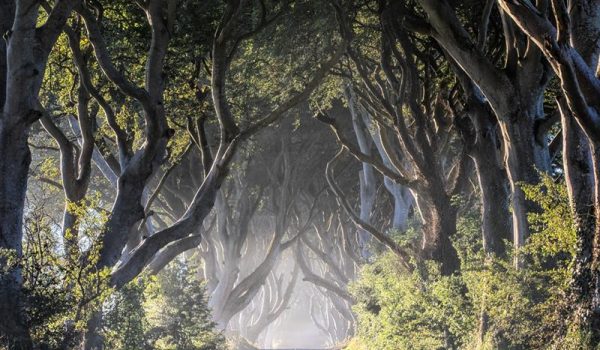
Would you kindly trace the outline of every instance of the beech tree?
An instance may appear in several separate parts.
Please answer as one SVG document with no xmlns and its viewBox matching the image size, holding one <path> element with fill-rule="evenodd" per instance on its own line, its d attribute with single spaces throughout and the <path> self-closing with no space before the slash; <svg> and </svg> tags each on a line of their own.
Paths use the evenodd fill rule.
<svg viewBox="0 0 600 350">
<path fill-rule="evenodd" d="M 425 26 L 418 29 L 436 40 L 476 84 L 488 101 L 496 116 L 502 132 L 504 146 L 506 167 L 511 187 L 513 214 L 513 240 L 517 247 L 522 245 L 529 232 L 526 217 L 527 211 L 536 210 L 525 199 L 522 191 L 518 187 L 519 182 L 535 184 L 538 180 L 538 170 L 545 171 L 549 170 L 549 161 L 548 146 L 543 137 L 538 137 L 540 121 L 545 119 L 543 108 L 543 95 L 547 84 L 552 75 L 539 50 L 531 46 L 524 52 L 526 41 L 522 33 L 515 30 L 515 25 L 502 13 L 502 28 L 505 32 L 505 59 L 503 67 L 499 67 L 477 48 L 470 36 L 458 19 L 454 10 L 447 2 L 437 3 L 429 1 L 419 1 L 427 15 L 426 21 L 415 19 Z M 486 43 L 486 36 L 482 35 L 480 42 Z M 483 34 L 486 30 L 486 21 L 481 29 Z"/>
<path fill-rule="evenodd" d="M 577 303 L 576 320 L 585 329 L 592 332 L 591 346 L 600 340 L 600 317 L 597 298 L 590 298 L 599 291 L 599 273 L 595 266 L 598 255 L 594 243 L 600 235 L 598 226 L 600 214 L 600 183 L 598 143 L 599 107 L 597 102 L 600 91 L 597 71 L 598 65 L 600 24 L 598 20 L 600 5 L 592 1 L 551 1 L 551 7 L 539 9 L 527 2 L 512 3 L 500 0 L 499 5 L 515 24 L 544 55 L 560 82 L 561 94 L 556 101 L 560 112 L 563 137 L 563 161 L 568 189 L 577 228 L 578 240 L 576 262 L 573 279 L 573 299 Z"/>
<path fill-rule="evenodd" d="M 268 329 L 289 307 L 296 285 L 299 272 L 297 265 L 295 265 L 286 284 L 284 273 L 277 276 L 274 271 L 270 274 L 259 295 L 252 301 L 250 306 L 241 313 L 239 319 L 239 329 L 244 333 L 244 337 L 252 344 L 258 344 L 259 339 Z"/>
<path fill-rule="evenodd" d="M 276 156 L 271 169 L 262 162 L 263 166 L 256 168 L 269 169 L 271 183 L 278 184 L 270 189 L 260 188 L 256 189 L 257 195 L 253 197 L 247 193 L 250 187 L 242 183 L 237 184 L 229 196 L 221 196 L 217 204 L 219 209 L 216 236 L 211 239 L 216 245 L 217 254 L 207 256 L 217 260 L 208 264 L 217 268 L 217 281 L 211 294 L 210 305 L 213 309 L 215 321 L 225 330 L 231 318 L 247 307 L 265 284 L 284 252 L 291 247 L 302 233 L 302 226 L 297 233 L 290 229 L 289 210 L 296 203 L 295 186 L 299 178 L 293 164 L 291 164 L 289 145 L 283 139 L 280 144 L 282 149 Z M 252 222 L 259 205 L 266 198 L 272 206 L 273 218 L 271 223 L 268 217 Z M 265 251 L 258 259 L 252 255 L 245 255 L 249 251 Z M 251 162 L 249 166 L 256 167 Z"/>
<path fill-rule="evenodd" d="M 581 302 L 577 317 L 587 330 L 596 329 L 590 299 L 580 298 L 588 294 L 595 273 L 586 267 L 593 260 L 589 244 L 592 240 L 594 209 L 592 172 L 594 168 L 593 128 L 594 112 L 593 101 L 597 60 L 596 23 L 596 6 L 591 3 L 553 1 L 551 5 L 545 2 L 500 1 L 497 9 L 493 1 L 485 2 L 485 6 L 477 8 L 471 3 L 416 1 L 421 6 L 415 9 L 407 2 L 394 3 L 378 2 L 376 11 L 368 12 L 375 7 L 364 6 L 365 12 L 381 18 L 379 30 L 389 37 L 396 38 L 387 44 L 382 40 L 381 48 L 375 52 L 394 59 L 382 60 L 376 68 L 370 60 L 357 65 L 356 72 L 361 78 L 375 76 L 367 93 L 357 93 L 367 106 L 374 109 L 373 97 L 384 99 L 397 91 L 415 91 L 416 84 L 405 83 L 412 73 L 410 67 L 401 70 L 401 80 L 390 74 L 405 58 L 401 56 L 420 50 L 420 44 L 431 37 L 436 42 L 425 44 L 425 48 L 439 52 L 457 83 L 442 99 L 460 134 L 465 152 L 474 160 L 481 194 L 484 250 L 503 255 L 502 240 L 507 238 L 507 200 L 489 200 L 490 196 L 508 198 L 504 184 L 503 167 L 511 187 L 513 240 L 516 248 L 522 247 L 529 234 L 527 213 L 540 211 L 533 203 L 526 200 L 518 184 L 537 184 L 539 172 L 548 171 L 558 143 L 563 142 L 563 162 L 572 200 L 579 233 L 579 256 L 573 286 L 574 299 Z M 544 105 L 544 97 L 550 96 L 547 83 L 553 78 L 553 72 L 559 77 L 562 97 L 558 97 L 558 106 Z M 348 22 L 341 28 L 350 36 L 356 31 L 365 32 L 364 14 L 360 21 Z M 558 119 L 559 111 L 562 116 L 562 136 L 548 142 L 548 130 Z M 354 147 L 342 137 L 337 137 L 358 159 L 369 160 L 369 154 Z M 494 156 L 500 148 L 496 138 L 500 139 L 505 162 L 499 163 Z M 433 65 L 438 72 L 444 65 L 435 64 L 437 58 L 431 58 L 422 65 Z M 339 10 L 354 14 L 357 9 L 339 4 Z M 504 40 L 504 52 L 497 50 L 498 40 Z M 394 88 L 389 92 L 385 90 L 386 78 Z M 571 31 L 578 31 L 575 40 L 571 36 Z M 516 257 L 517 267 L 524 263 Z M 415 39 L 419 44 L 407 45 Z M 502 133 L 495 133 L 496 124 Z M 428 162 L 428 167 L 439 162 Z M 382 167 L 382 173 L 390 170 Z"/>
<path fill-rule="evenodd" d="M 0 5 L 0 29 L 7 39 L 0 44 L 0 78 L 2 82 L 0 90 L 0 105 L 2 109 L 2 122 L 0 128 L 0 136 L 1 152 L 4 158 L 2 162 L 0 200 L 3 204 L 0 213 L 0 246 L 5 254 L 13 254 L 17 259 L 22 257 L 22 225 L 24 204 L 29 166 L 31 158 L 30 151 L 27 143 L 29 130 L 32 124 L 41 117 L 42 112 L 39 105 L 38 96 L 49 55 L 72 9 L 78 1 L 57 1 L 54 6 L 49 8 L 46 20 L 38 27 L 42 14 L 39 1 L 3 1 Z M 26 326 L 26 320 L 21 292 L 22 277 L 19 267 L 14 266 L 0 276 L 0 314 L 2 319 L 1 330 L 9 338 L 12 346 L 28 349 L 32 346 L 30 336 Z M 3 266 L 6 262 L 7 257 L 3 257 Z"/>
<path fill-rule="evenodd" d="M 341 226 L 348 223 L 342 222 L 333 214 L 322 222 L 314 225 L 315 235 L 302 237 L 301 242 L 296 249 L 297 262 L 303 275 L 302 280 L 313 285 L 313 286 L 325 300 L 330 300 L 331 306 L 335 312 L 328 311 L 334 315 L 315 315 L 315 310 L 311 310 L 312 318 L 324 318 L 320 321 L 315 321 L 320 327 L 329 330 L 325 333 L 331 333 L 332 343 L 346 339 L 353 331 L 355 318 L 351 310 L 354 300 L 353 296 L 349 293 L 346 287 L 355 276 L 357 268 L 357 262 L 353 257 L 358 258 L 357 249 L 358 245 L 351 242 L 358 242 L 351 237 L 355 231 Z M 330 324 L 335 330 L 325 327 L 322 323 L 331 318 L 335 318 Z"/>
<path fill-rule="evenodd" d="M 376 168 L 399 184 L 413 189 L 417 204 L 425 226 L 422 242 L 423 257 L 432 258 L 442 263 L 442 269 L 449 274 L 458 269 L 458 258 L 453 250 L 450 239 L 456 229 L 456 210 L 451 204 L 451 198 L 459 193 L 462 189 L 460 180 L 465 180 L 469 162 L 461 151 L 454 157 L 452 147 L 453 138 L 449 130 L 452 125 L 452 121 L 439 101 L 441 92 L 433 92 L 426 85 L 423 106 L 418 105 L 421 97 L 416 95 L 418 90 L 410 87 L 419 85 L 419 74 L 416 68 L 416 47 L 410 43 L 408 37 L 400 37 L 388 44 L 386 36 L 393 33 L 382 32 L 381 42 L 383 46 L 381 61 L 383 73 L 375 72 L 375 76 L 369 76 L 374 69 L 367 67 L 367 61 L 361 58 L 356 51 L 351 54 L 360 76 L 365 90 L 356 90 L 365 101 L 365 108 L 370 108 L 372 117 L 377 121 L 378 135 L 382 149 L 386 154 L 385 159 L 389 166 L 378 156 L 374 157 L 364 153 L 354 145 L 341 133 L 334 120 L 320 117 L 331 126 L 341 144 L 359 160 L 376 164 Z M 397 77 L 392 69 L 391 59 L 397 60 L 394 64 L 402 67 L 403 74 Z M 397 39 L 407 57 L 405 57 L 391 47 Z M 402 151 L 403 160 L 396 152 L 399 147 Z M 405 103 L 411 114 L 405 114 L 404 107 Z M 415 123 L 412 131 L 408 123 Z M 382 93 L 379 89 L 388 88 Z M 399 96 L 394 95 L 396 91 L 400 92 Z"/>
</svg>

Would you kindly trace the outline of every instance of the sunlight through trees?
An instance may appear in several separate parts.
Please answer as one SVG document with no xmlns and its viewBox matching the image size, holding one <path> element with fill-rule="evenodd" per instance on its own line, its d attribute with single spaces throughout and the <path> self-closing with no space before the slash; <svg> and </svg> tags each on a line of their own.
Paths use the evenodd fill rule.
<svg viewBox="0 0 600 350">
<path fill-rule="evenodd" d="M 361 350 L 433 349 L 596 349 L 600 345 L 600 2 L 595 0 L 202 0 L 51 0 L 0 0 L 0 241 L 0 350 L 81 350 L 338 349 Z"/>
</svg>

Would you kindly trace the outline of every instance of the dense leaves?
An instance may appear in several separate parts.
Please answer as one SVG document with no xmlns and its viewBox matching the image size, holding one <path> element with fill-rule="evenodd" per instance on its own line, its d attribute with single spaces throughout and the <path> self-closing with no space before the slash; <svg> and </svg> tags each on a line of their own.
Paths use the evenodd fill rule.
<svg viewBox="0 0 600 350">
<path fill-rule="evenodd" d="M 575 235 L 563 184 L 556 183 L 549 177 L 544 177 L 543 184 L 538 186 L 527 186 L 527 195 L 543 207 L 544 211 L 529 217 L 536 230 L 521 251 L 511 253 L 524 255 L 530 263 L 526 268 L 517 269 L 507 260 L 487 256 L 482 252 L 477 215 L 467 215 L 461 222 L 455 243 L 461 252 L 462 263 L 460 275 L 448 277 L 440 276 L 435 265 L 427 264 L 409 274 L 403 269 L 394 255 L 387 253 L 382 255 L 372 264 L 365 266 L 351 290 L 358 300 L 354 309 L 358 317 L 357 336 L 350 343 L 349 349 L 372 349 L 373 343 L 379 349 L 547 349 L 550 343 L 559 348 L 577 348 L 581 340 L 577 334 L 572 334 L 567 318 L 571 307 L 567 301 Z"/>
</svg>

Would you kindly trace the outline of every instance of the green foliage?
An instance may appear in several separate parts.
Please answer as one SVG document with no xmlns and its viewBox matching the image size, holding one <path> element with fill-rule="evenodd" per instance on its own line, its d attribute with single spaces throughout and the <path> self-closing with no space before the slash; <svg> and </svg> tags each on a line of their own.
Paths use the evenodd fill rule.
<svg viewBox="0 0 600 350">
<path fill-rule="evenodd" d="M 349 349 L 438 349 L 450 344 L 462 344 L 476 324 L 472 311 L 473 307 L 468 298 L 464 296 L 464 284 L 459 277 L 442 277 L 431 263 L 412 273 L 406 273 L 399 265 L 395 256 L 390 253 L 385 253 L 372 264 L 368 265 L 362 270 L 359 281 L 350 289 L 359 301 L 354 309 L 358 316 L 358 339 Z"/>
<path fill-rule="evenodd" d="M 130 283 L 121 290 L 111 295 L 104 304 L 105 324 L 104 338 L 111 349 L 130 350 L 148 348 L 160 350 L 215 350 L 226 349 L 225 340 L 222 334 L 215 330 L 215 324 L 211 319 L 210 311 L 207 306 L 204 285 L 198 278 L 194 268 L 188 267 L 193 263 L 176 260 L 171 263 L 156 276 L 142 278 Z"/>
<path fill-rule="evenodd" d="M 135 281 L 127 285 L 120 290 L 109 297 L 106 303 L 104 321 L 108 325 L 105 336 L 107 348 L 123 350 L 135 350 L 144 348 L 146 344 L 145 339 L 145 330 L 148 326 L 146 317 L 143 306 L 144 300 L 144 284 L 140 281 Z"/>
<path fill-rule="evenodd" d="M 405 272 L 391 252 L 380 255 L 374 263 L 366 265 L 351 290 L 358 301 L 354 309 L 358 317 L 357 335 L 347 348 L 352 350 L 375 349 L 546 349 L 551 347 L 563 349 L 580 349 L 584 335 L 569 330 L 568 320 L 569 310 L 566 300 L 569 286 L 570 266 L 574 252 L 575 232 L 570 212 L 565 186 L 544 175 L 539 186 L 523 186 L 527 198 L 538 204 L 542 211 L 528 216 L 534 231 L 522 251 L 509 253 L 505 260 L 486 255 L 482 250 L 479 215 L 475 208 L 461 217 L 454 242 L 462 261 L 461 274 L 448 277 L 437 274 L 435 264 L 428 262 L 411 273 Z M 526 262 L 524 268 L 514 268 L 513 257 L 517 254 Z"/>
<path fill-rule="evenodd" d="M 175 261 L 156 277 L 149 279 L 138 279 L 117 292 L 108 287 L 109 270 L 96 270 L 99 253 L 98 242 L 107 217 L 100 193 L 94 192 L 78 203 L 69 202 L 66 206 L 67 211 L 76 218 L 74 226 L 62 237 L 60 227 L 47 209 L 53 205 L 53 195 L 46 197 L 41 195 L 28 201 L 28 214 L 24 223 L 25 235 L 22 259 L 12 251 L 3 251 L 0 257 L 4 262 L 1 273 L 9 273 L 15 268 L 20 268 L 23 276 L 28 319 L 34 342 L 51 349 L 64 348 L 75 348 L 88 319 L 95 310 L 102 310 L 104 315 L 103 335 L 107 348 L 122 350 L 136 350 L 145 348 L 183 350 L 225 349 L 224 337 L 215 330 L 206 301 L 204 287 L 191 263 Z M 77 248 L 72 251 L 65 251 L 65 240 L 75 240 Z"/>
<path fill-rule="evenodd" d="M 568 200 L 568 194 L 565 186 L 557 183 L 549 176 L 543 174 L 540 186 L 522 185 L 526 198 L 535 202 L 542 208 L 541 213 L 529 213 L 529 221 L 533 228 L 534 233 L 529 240 L 528 249 L 534 256 L 537 251 L 540 257 L 545 258 L 564 257 L 560 260 L 564 263 L 570 263 L 571 259 L 564 259 L 574 255 L 576 243 L 575 226 Z"/>
<path fill-rule="evenodd" d="M 282 2 L 273 1 L 270 17 L 280 13 L 274 21 L 255 36 L 242 44 L 232 64 L 228 79 L 229 97 L 234 115 L 239 118 L 242 125 L 255 121 L 303 89 L 319 67 L 332 53 L 338 42 L 335 20 L 330 7 L 312 1 L 303 0 L 292 2 L 283 9 Z M 329 101 L 341 91 L 335 78 L 329 78 L 312 94 L 317 98 Z"/>
<path fill-rule="evenodd" d="M 169 265 L 165 269 L 149 287 L 147 291 L 147 298 L 145 304 L 148 320 L 152 327 L 154 345 L 156 349 L 173 350 L 194 350 L 225 349 L 224 337 L 214 329 L 216 325 L 212 322 L 210 311 L 207 306 L 204 286 L 195 269 L 177 259 Z"/>
<path fill-rule="evenodd" d="M 87 199 L 79 203 L 71 203 L 67 205 L 69 211 L 78 215 L 77 224 L 80 228 L 80 237 L 89 241 L 83 257 L 89 264 L 72 263 L 80 259 L 79 254 L 65 252 L 63 238 L 55 221 L 47 209 L 51 204 L 51 198 L 40 197 L 28 201 L 28 213 L 24 222 L 24 234 L 23 253 L 21 257 L 10 251 L 4 251 L 1 258 L 7 262 L 0 273 L 8 273 L 17 268 L 21 270 L 26 310 L 32 337 L 35 343 L 51 348 L 68 348 L 75 345 L 76 334 L 83 329 L 89 316 L 111 292 L 107 285 L 108 277 L 108 270 L 98 270 L 94 267 L 99 256 L 97 246 L 93 244 L 97 237 L 97 227 L 103 225 L 105 217 L 94 209 L 97 205 L 97 199 Z M 67 232 L 67 239 L 71 233 Z"/>
</svg>

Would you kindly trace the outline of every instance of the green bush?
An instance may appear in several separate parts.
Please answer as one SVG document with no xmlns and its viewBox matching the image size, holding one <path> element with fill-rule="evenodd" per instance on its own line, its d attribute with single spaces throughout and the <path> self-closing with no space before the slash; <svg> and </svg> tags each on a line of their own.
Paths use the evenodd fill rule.
<svg viewBox="0 0 600 350">
<path fill-rule="evenodd" d="M 461 344 L 475 326 L 471 303 L 464 293 L 465 286 L 460 277 L 441 277 L 433 264 L 429 264 L 421 269 L 411 273 L 402 270 L 395 256 L 386 252 L 373 263 L 364 267 L 358 280 L 350 289 L 358 301 L 353 310 L 358 316 L 357 339 L 349 349 L 439 349 Z M 359 344 L 368 344 L 367 348 Z"/>
<path fill-rule="evenodd" d="M 383 253 L 372 263 L 363 267 L 357 281 L 350 288 L 357 301 L 354 310 L 357 316 L 357 332 L 347 348 L 351 350 L 375 349 L 388 350 L 416 349 L 579 349 L 583 336 L 569 330 L 567 297 L 575 242 L 575 232 L 565 187 L 544 176 L 540 186 L 523 186 L 527 198 L 537 203 L 542 211 L 528 216 L 534 232 L 520 251 L 510 251 L 506 260 L 488 256 L 482 251 L 479 216 L 476 208 L 460 217 L 454 244 L 461 258 L 461 273 L 449 277 L 439 275 L 437 265 L 429 261 L 411 272 L 402 269 L 396 257 L 390 253 Z M 516 269 L 512 261 L 516 254 L 525 262 L 522 268 Z"/>
</svg>

